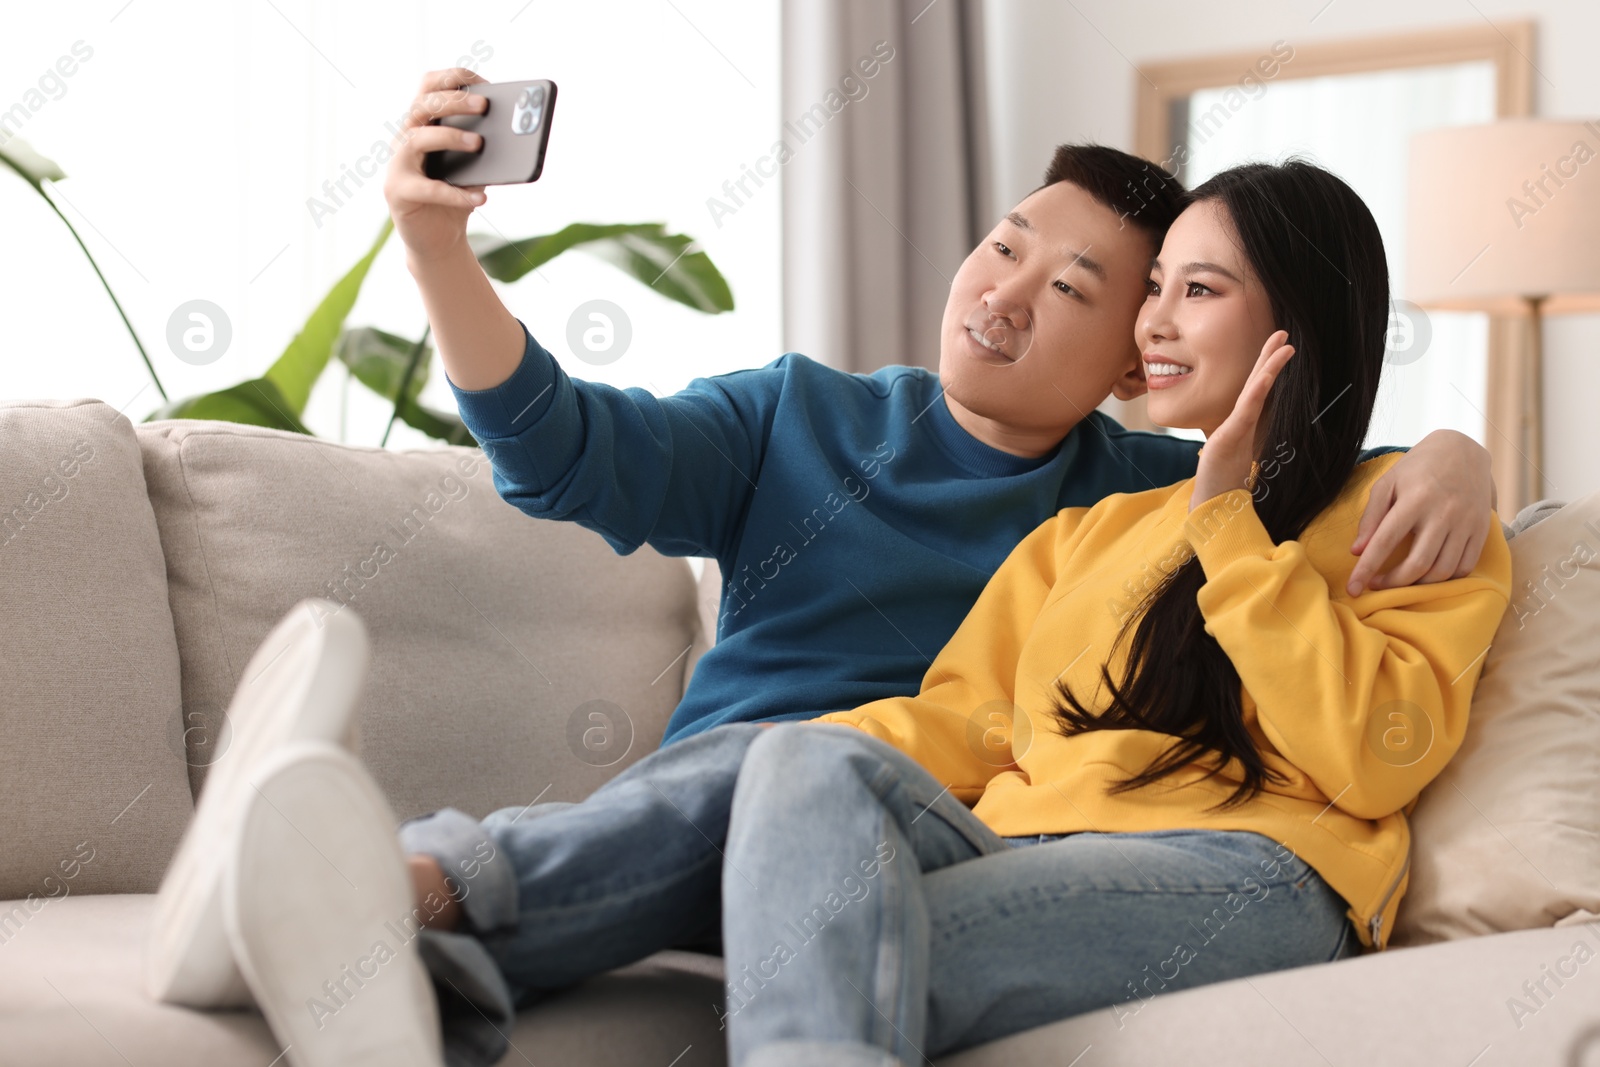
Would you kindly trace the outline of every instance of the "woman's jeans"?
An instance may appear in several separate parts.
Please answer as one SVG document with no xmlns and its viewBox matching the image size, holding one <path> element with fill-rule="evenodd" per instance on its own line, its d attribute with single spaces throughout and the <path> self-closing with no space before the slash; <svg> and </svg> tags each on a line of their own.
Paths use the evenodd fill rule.
<svg viewBox="0 0 1600 1067">
<path fill-rule="evenodd" d="M 450 810 L 407 823 L 400 834 L 406 851 L 431 854 L 466 888 L 464 933 L 423 932 L 422 950 L 440 992 L 448 1058 L 454 1064 L 493 1063 L 504 1050 L 514 1008 L 554 989 L 672 946 L 714 940 L 721 919 L 728 984 L 724 1018 L 734 1067 L 798 1064 L 907 1064 L 1086 1011 L 1108 1008 L 1124 1027 L 1156 993 L 1354 955 L 1361 950 L 1344 903 L 1305 862 L 1261 834 L 1172 829 L 1005 840 L 997 836 L 910 758 L 852 728 L 826 724 L 740 725 L 711 730 L 653 753 L 582 802 L 497 811 L 481 824 Z"/>
</svg>

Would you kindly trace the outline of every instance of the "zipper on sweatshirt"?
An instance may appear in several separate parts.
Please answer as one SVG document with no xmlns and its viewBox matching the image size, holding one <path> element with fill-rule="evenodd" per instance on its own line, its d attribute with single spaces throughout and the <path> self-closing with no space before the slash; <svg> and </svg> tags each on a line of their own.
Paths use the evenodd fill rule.
<svg viewBox="0 0 1600 1067">
<path fill-rule="evenodd" d="M 1411 851 L 1408 846 L 1406 857 L 1401 869 L 1389 887 L 1369 922 L 1369 930 L 1375 951 L 1385 949 L 1385 943 L 1380 940 L 1380 936 L 1384 910 L 1405 876 L 1411 862 Z"/>
</svg>

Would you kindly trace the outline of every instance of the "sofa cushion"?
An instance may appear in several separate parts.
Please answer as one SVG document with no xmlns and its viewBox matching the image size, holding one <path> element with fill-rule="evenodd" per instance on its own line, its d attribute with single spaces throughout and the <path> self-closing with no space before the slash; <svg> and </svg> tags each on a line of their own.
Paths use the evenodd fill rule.
<svg viewBox="0 0 1600 1067">
<path fill-rule="evenodd" d="M 1586 1027 L 1598 1047 L 1588 986 L 1600 961 L 1594 927 L 1525 931 L 1413 949 L 1399 949 L 1208 985 L 1147 999 L 1134 1014 L 1093 1011 L 939 1059 L 943 1067 L 1054 1067 L 1074 1063 L 1118 1067 L 1147 1067 L 1151 1064 L 1231 1064 L 1240 1067 L 1325 1067 L 1329 1064 L 1549 1064 L 1591 1062 L 1564 1055 Z M 140 958 L 155 897 L 107 895 L 55 900 L 0 943 L 0 1062 L 50 1067 L 132 1063 L 182 1067 L 262 1067 L 282 1052 L 255 1011 L 200 1012 L 152 1002 L 139 990 Z M 726 1061 L 719 1014 L 723 996 L 719 961 L 672 951 L 601 976 L 519 1013 L 503 1065 L 553 1067 L 718 1067 Z M 19 902 L 0 902 L 0 916 Z"/>
<path fill-rule="evenodd" d="M 690 565 L 645 549 L 621 558 L 596 534 L 571 523 L 529 518 L 498 497 L 481 450 L 455 447 L 403 452 L 351 446 L 286 432 L 219 422 L 179 420 L 138 426 L 151 500 L 162 537 L 182 671 L 184 712 L 194 720 L 192 776 L 197 794 L 208 764 L 227 755 L 224 713 L 246 661 L 271 628 L 298 600 L 319 595 L 361 615 L 371 641 L 372 665 L 359 710 L 363 758 L 401 819 L 449 805 L 477 816 L 510 804 L 580 799 L 631 762 L 655 749 L 683 689 L 686 654 L 699 628 Z"/>
<path fill-rule="evenodd" d="M 1458 1066 L 1592 1064 L 1600 1046 L 1589 988 L 1597 963 L 1597 931 L 1590 927 L 1523 931 L 1413 949 L 1393 949 L 1146 997 L 1131 1012 L 1093 1011 L 938 1059 L 941 1067 L 1135 1067 L 1226 1064 L 1230 1067 L 1329 1067 L 1333 1065 L 1447 1065 Z M 1574 1047 L 1586 1048 L 1588 1056 L 1566 1055 Z M 1129 982 L 1146 974 L 1130 966 Z"/>
<path fill-rule="evenodd" d="M 1502 931 L 1584 923 L 1600 917 L 1600 686 L 1595 640 L 1600 631 L 1600 492 L 1559 508 L 1524 509 L 1510 545 L 1513 567 L 1512 600 L 1490 648 L 1474 697 L 1463 745 L 1441 774 L 1423 791 L 1410 817 L 1414 844 L 1409 887 L 1398 914 L 1393 943 L 1405 947 Z"/>
<path fill-rule="evenodd" d="M 170 1067 L 283 1067 L 282 1049 L 255 1010 L 203 1012 L 151 1001 L 140 988 L 141 959 L 156 898 L 149 895 L 102 895 L 55 900 L 10 935 L 0 932 L 0 1063 L 48 1067 L 86 1067 L 124 1063 Z M 720 960 L 671 951 L 589 981 L 519 1014 L 504 1065 L 600 1067 L 646 1064 L 681 1067 L 721 1067 L 726 1062 L 715 1007 L 721 999 Z M 20 902 L 0 902 L 0 917 Z"/>
<path fill-rule="evenodd" d="M 5 724 L 0 766 L 0 897 L 35 897 L 36 903 L 63 894 L 154 890 L 192 812 L 179 723 L 179 662 L 156 523 L 145 490 L 139 449 L 130 421 L 102 402 L 77 400 L 0 403 L 0 600 L 0 716 Z"/>
</svg>

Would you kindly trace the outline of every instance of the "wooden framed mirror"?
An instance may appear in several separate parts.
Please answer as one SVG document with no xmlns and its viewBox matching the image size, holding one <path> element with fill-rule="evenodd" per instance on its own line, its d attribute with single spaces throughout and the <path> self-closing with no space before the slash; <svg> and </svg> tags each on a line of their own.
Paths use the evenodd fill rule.
<svg viewBox="0 0 1600 1067">
<path fill-rule="evenodd" d="M 1256 51 L 1147 64 L 1138 68 L 1135 151 L 1172 169 L 1188 188 L 1229 166 L 1251 159 L 1277 160 L 1296 153 L 1328 167 L 1347 179 L 1373 210 L 1385 239 L 1397 314 L 1391 316 L 1392 353 L 1367 443 L 1411 444 L 1433 429 L 1449 426 L 1480 440 L 1491 453 L 1502 516 L 1509 518 L 1529 500 L 1526 456 L 1513 437 L 1517 428 L 1540 439 L 1534 383 L 1524 373 L 1528 329 L 1523 319 L 1467 313 L 1407 313 L 1404 303 L 1406 146 L 1412 133 L 1439 126 L 1473 124 L 1532 114 L 1534 23 L 1485 23 L 1405 35 L 1308 44 L 1275 41 Z M 1126 404 L 1110 400 L 1106 410 L 1128 427 L 1152 429 L 1142 397 Z"/>
</svg>

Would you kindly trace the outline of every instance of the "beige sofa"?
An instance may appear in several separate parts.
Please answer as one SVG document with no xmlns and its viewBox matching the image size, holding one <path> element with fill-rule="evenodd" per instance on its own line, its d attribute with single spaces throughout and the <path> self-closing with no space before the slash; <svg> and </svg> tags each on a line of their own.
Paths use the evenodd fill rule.
<svg viewBox="0 0 1600 1067">
<path fill-rule="evenodd" d="M 655 745 L 714 626 L 716 566 L 697 587 L 689 562 L 645 550 L 620 558 L 595 534 L 572 524 L 530 520 L 499 499 L 481 452 L 464 448 L 395 453 L 222 423 L 166 422 L 135 426 L 103 402 L 86 400 L 0 404 L 0 705 L 7 723 L 0 768 L 0 1065 L 269 1065 L 282 1050 L 255 1012 L 203 1013 L 152 1003 L 141 990 L 141 956 L 154 894 L 212 762 L 228 757 L 224 711 L 246 659 L 289 607 L 310 595 L 334 598 L 360 614 L 372 640 L 372 671 L 360 707 L 363 755 L 401 819 L 448 804 L 475 814 L 536 800 L 577 800 Z M 953 1067 L 997 1064 L 1559 1064 L 1599 1015 L 1600 966 L 1584 969 L 1531 1017 L 1513 1018 L 1505 1002 L 1594 930 L 1569 924 L 1400 949 L 1157 997 L 1129 1019 L 1093 1012 L 945 1059 Z M 505 1064 L 723 1064 L 718 958 L 671 951 L 588 983 L 520 1016 Z"/>
</svg>

